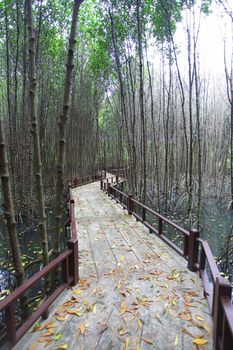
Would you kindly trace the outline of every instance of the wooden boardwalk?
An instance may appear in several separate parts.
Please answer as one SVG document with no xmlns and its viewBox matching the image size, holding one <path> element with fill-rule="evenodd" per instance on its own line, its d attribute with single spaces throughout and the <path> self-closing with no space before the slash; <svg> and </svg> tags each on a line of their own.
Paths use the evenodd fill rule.
<svg viewBox="0 0 233 350">
<path fill-rule="evenodd" d="M 99 189 L 99 182 L 82 186 L 73 190 L 76 205 L 75 207 L 80 256 L 80 283 L 71 290 L 66 291 L 55 301 L 48 320 L 35 325 L 35 331 L 27 333 L 23 338 L 14 348 L 18 350 L 52 349 L 109 350 L 113 349 L 124 350 L 157 349 L 161 350 L 182 349 L 213 349 L 212 342 L 212 321 L 206 301 L 203 297 L 202 283 L 197 274 L 190 272 L 186 267 L 186 262 L 144 227 Z M 199 343 L 205 345 L 195 345 Z"/>
</svg>

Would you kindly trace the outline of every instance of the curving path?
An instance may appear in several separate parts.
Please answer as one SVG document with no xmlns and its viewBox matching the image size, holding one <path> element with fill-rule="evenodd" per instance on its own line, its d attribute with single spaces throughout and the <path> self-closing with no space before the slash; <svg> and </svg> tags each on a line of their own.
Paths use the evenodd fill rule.
<svg viewBox="0 0 233 350">
<path fill-rule="evenodd" d="M 207 303 L 203 295 L 202 283 L 197 274 L 186 269 L 186 262 L 144 227 L 99 189 L 99 181 L 73 190 L 74 195 L 80 255 L 80 283 L 72 290 L 65 291 L 53 306 L 49 319 L 37 326 L 36 331 L 26 334 L 14 349 L 27 349 L 32 350 L 39 349 L 116 350 L 133 350 L 156 349 L 160 350 L 183 349 L 187 350 L 198 349 L 212 349 L 212 322 Z"/>
</svg>

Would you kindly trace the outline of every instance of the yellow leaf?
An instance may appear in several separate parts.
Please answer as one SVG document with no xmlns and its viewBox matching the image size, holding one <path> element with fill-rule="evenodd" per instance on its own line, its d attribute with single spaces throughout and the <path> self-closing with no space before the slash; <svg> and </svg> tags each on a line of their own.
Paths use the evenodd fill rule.
<svg viewBox="0 0 233 350">
<path fill-rule="evenodd" d="M 179 338 L 177 334 L 174 342 L 174 346 L 177 346 L 179 342 Z"/>
<path fill-rule="evenodd" d="M 201 321 L 205 320 L 200 316 L 195 316 L 196 319 L 200 321 Z"/>
<path fill-rule="evenodd" d="M 175 316 L 175 315 L 172 310 L 172 309 L 169 308 L 168 311 L 174 318 Z"/>
<path fill-rule="evenodd" d="M 142 322 L 139 318 L 137 321 L 138 325 L 139 328 L 142 329 Z"/>
<path fill-rule="evenodd" d="M 197 338 L 193 340 L 193 343 L 197 345 L 205 345 L 209 342 L 208 341 L 207 339 Z"/>
<path fill-rule="evenodd" d="M 50 322 L 46 324 L 45 327 L 46 329 L 53 328 L 57 326 L 55 322 Z"/>
<path fill-rule="evenodd" d="M 154 345 L 154 342 L 151 340 L 147 338 L 143 337 L 142 340 L 146 343 L 152 345 Z"/>
<path fill-rule="evenodd" d="M 98 289 L 94 288 L 91 294 L 92 297 L 97 291 L 97 290 Z"/>
<path fill-rule="evenodd" d="M 211 330 L 210 326 L 206 323 L 203 323 L 203 327 L 207 332 L 210 336 L 211 334 Z"/>
<path fill-rule="evenodd" d="M 120 333 L 118 334 L 122 336 L 128 333 L 128 330 L 125 330 L 121 329 L 117 332 Z"/>
<path fill-rule="evenodd" d="M 93 313 L 96 314 L 97 310 L 97 308 L 96 303 L 93 307 Z"/>
<path fill-rule="evenodd" d="M 63 344 L 61 345 L 57 346 L 59 347 L 53 348 L 53 350 L 67 350 L 68 348 L 68 344 Z"/>
<path fill-rule="evenodd" d="M 76 295 L 80 295 L 84 292 L 82 290 L 78 289 L 76 290 L 75 290 L 72 292 Z"/>
<path fill-rule="evenodd" d="M 120 261 L 124 261 L 125 257 L 123 256 L 121 256 Z"/>
<path fill-rule="evenodd" d="M 66 315 L 62 316 L 63 315 L 58 315 L 54 317 L 59 321 L 63 321 L 68 317 Z"/>
<path fill-rule="evenodd" d="M 49 328 L 47 332 L 41 335 L 41 336 L 46 337 L 52 335 L 54 335 L 55 330 L 53 329 L 55 328 Z"/>
<path fill-rule="evenodd" d="M 125 350 L 128 350 L 129 348 L 130 338 L 128 337 L 126 337 Z"/>
</svg>

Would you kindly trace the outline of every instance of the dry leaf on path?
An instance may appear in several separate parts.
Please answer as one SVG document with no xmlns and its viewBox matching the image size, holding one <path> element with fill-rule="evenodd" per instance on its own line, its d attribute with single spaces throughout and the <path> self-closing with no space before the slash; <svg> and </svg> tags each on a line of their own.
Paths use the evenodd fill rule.
<svg viewBox="0 0 233 350">
<path fill-rule="evenodd" d="M 154 345 L 154 342 L 151 340 L 147 338 L 143 337 L 142 336 L 142 340 L 146 343 L 152 345 Z"/>
<path fill-rule="evenodd" d="M 59 321 L 64 321 L 67 317 L 67 315 L 58 315 L 54 317 Z"/>
<path fill-rule="evenodd" d="M 52 342 L 52 338 L 50 337 L 41 337 L 36 340 L 40 343 L 48 343 Z"/>
<path fill-rule="evenodd" d="M 34 344 L 30 345 L 27 349 L 28 350 L 36 350 L 38 348 L 39 344 Z"/>
<path fill-rule="evenodd" d="M 138 319 L 137 321 L 139 329 L 142 329 L 143 323 L 141 320 L 142 319 Z"/>
<path fill-rule="evenodd" d="M 190 321 L 191 319 L 191 315 L 187 313 L 185 314 L 186 313 L 181 314 L 181 312 L 178 316 L 179 318 L 186 321 Z"/>
<path fill-rule="evenodd" d="M 52 349 L 53 350 L 67 350 L 68 348 L 68 344 L 62 344 Z"/>
<path fill-rule="evenodd" d="M 193 343 L 197 345 L 201 345 L 199 346 L 204 345 L 205 345 L 209 342 L 207 341 L 209 340 L 201 338 L 197 338 L 193 340 Z"/>
<path fill-rule="evenodd" d="M 177 346 L 179 342 L 179 337 L 180 336 L 176 335 L 174 343 L 174 346 Z"/>
<path fill-rule="evenodd" d="M 84 335 L 86 331 L 86 327 L 85 323 L 82 323 L 79 327 L 81 334 Z"/>
<path fill-rule="evenodd" d="M 128 350 L 129 348 L 130 338 L 128 337 L 126 337 L 125 350 Z"/>
</svg>

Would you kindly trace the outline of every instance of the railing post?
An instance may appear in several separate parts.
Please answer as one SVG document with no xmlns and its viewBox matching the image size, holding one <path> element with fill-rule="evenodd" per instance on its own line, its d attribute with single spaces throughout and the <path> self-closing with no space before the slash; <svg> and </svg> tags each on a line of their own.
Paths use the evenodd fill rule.
<svg viewBox="0 0 233 350">
<path fill-rule="evenodd" d="M 107 192 L 108 196 L 110 196 L 111 190 L 110 183 L 108 183 L 107 186 Z"/>
<path fill-rule="evenodd" d="M 7 335 L 8 341 L 14 345 L 15 343 L 16 345 L 16 326 L 14 310 L 14 306 L 11 304 L 5 309 L 6 321 L 6 325 Z"/>
<path fill-rule="evenodd" d="M 119 179 L 119 177 L 120 176 L 116 175 L 116 183 L 118 183 Z"/>
<path fill-rule="evenodd" d="M 188 235 L 184 235 L 184 240 L 183 255 L 184 257 L 188 256 L 189 242 L 189 237 Z"/>
<path fill-rule="evenodd" d="M 79 269 L 78 244 L 78 240 L 76 239 L 77 240 L 72 240 L 68 241 L 68 249 L 72 250 L 72 254 L 70 255 L 68 259 L 69 269 L 69 275 L 74 278 L 72 282 L 71 285 L 74 286 L 78 283 L 79 279 Z"/>
<path fill-rule="evenodd" d="M 200 257 L 199 266 L 199 275 L 201 278 L 201 271 L 205 269 L 205 265 L 206 259 L 205 251 L 203 247 L 203 245 L 201 245 Z"/>
<path fill-rule="evenodd" d="M 100 189 L 103 190 L 103 180 L 101 178 L 100 183 Z"/>
<path fill-rule="evenodd" d="M 158 235 L 162 235 L 163 231 L 163 222 L 162 218 L 159 217 L 158 226 Z"/>
<path fill-rule="evenodd" d="M 65 283 L 69 283 L 69 269 L 68 258 L 66 258 L 62 263 L 62 270 L 63 280 Z"/>
<path fill-rule="evenodd" d="M 122 194 L 121 192 L 119 197 L 120 203 L 122 203 Z"/>
<path fill-rule="evenodd" d="M 194 229 L 193 229 L 189 232 L 188 251 L 188 266 L 189 270 L 194 272 L 195 271 L 197 270 L 196 266 L 195 266 L 198 261 L 198 243 L 197 239 L 199 236 L 199 231 Z"/>
<path fill-rule="evenodd" d="M 132 196 L 130 193 L 128 196 L 128 215 L 131 215 L 133 210 L 133 207 Z"/>
<path fill-rule="evenodd" d="M 143 223 L 146 219 L 146 211 L 144 207 L 142 209 L 142 221 Z"/>
<path fill-rule="evenodd" d="M 230 344 L 224 344 L 224 325 L 225 327 L 224 318 L 224 313 L 221 304 L 221 297 L 226 297 L 224 298 L 232 300 L 231 299 L 232 288 L 228 280 L 224 279 L 223 277 L 219 276 L 220 277 L 216 277 L 216 281 L 214 286 L 213 303 L 213 307 L 212 311 L 213 317 L 213 339 L 215 347 L 216 350 L 223 349 L 230 349 Z M 220 347 L 219 342 L 220 339 L 222 342 L 222 347 Z"/>
</svg>

